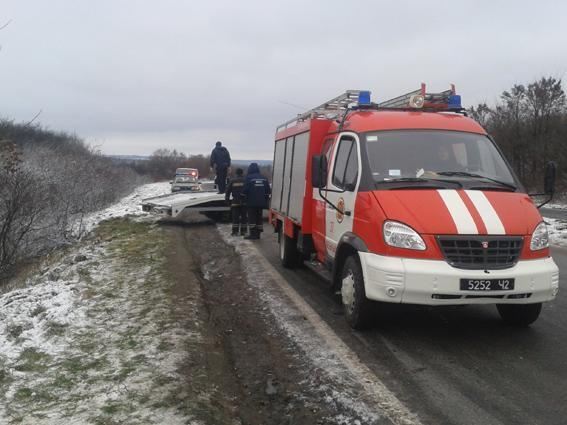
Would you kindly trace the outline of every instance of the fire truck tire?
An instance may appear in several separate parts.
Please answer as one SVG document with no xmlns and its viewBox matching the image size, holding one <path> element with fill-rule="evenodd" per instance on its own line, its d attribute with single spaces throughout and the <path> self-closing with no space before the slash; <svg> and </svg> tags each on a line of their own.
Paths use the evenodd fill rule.
<svg viewBox="0 0 567 425">
<path fill-rule="evenodd" d="M 502 319 L 507 323 L 516 326 L 525 327 L 530 325 L 538 319 L 542 308 L 542 303 L 535 303 L 531 304 L 498 304 L 497 307 L 499 313 Z"/>
<path fill-rule="evenodd" d="M 345 261 L 342 269 L 341 278 L 341 293 L 342 301 L 345 317 L 350 326 L 355 329 L 365 329 L 369 324 L 370 320 L 371 302 L 366 296 L 364 286 L 364 279 L 358 255 L 355 254 L 348 257 Z"/>
<path fill-rule="evenodd" d="M 294 268 L 299 265 L 300 261 L 300 255 L 296 245 L 296 241 L 283 233 L 283 229 L 280 227 L 279 240 L 279 249 L 280 259 L 283 266 L 287 268 Z"/>
</svg>

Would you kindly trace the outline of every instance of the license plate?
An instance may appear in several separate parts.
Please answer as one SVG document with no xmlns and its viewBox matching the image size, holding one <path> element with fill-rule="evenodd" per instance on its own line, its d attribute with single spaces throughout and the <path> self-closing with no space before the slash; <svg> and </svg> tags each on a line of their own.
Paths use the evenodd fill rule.
<svg viewBox="0 0 567 425">
<path fill-rule="evenodd" d="M 513 290 L 515 280 L 512 278 L 508 279 L 460 279 L 460 289 L 470 291 L 498 291 Z"/>
</svg>

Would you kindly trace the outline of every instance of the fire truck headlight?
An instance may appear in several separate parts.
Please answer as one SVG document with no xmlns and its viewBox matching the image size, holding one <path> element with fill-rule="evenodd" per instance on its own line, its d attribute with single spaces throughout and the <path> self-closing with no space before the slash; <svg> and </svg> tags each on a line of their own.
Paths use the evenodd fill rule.
<svg viewBox="0 0 567 425">
<path fill-rule="evenodd" d="M 544 249 L 549 247 L 549 237 L 546 223 L 541 221 L 535 229 L 533 233 L 531 238 L 530 249 L 533 251 Z"/>
<path fill-rule="evenodd" d="M 383 228 L 383 236 L 386 243 L 387 244 L 394 247 L 417 250 L 425 250 L 426 246 L 422 238 L 415 230 L 404 224 L 393 221 L 385 221 Z"/>
</svg>

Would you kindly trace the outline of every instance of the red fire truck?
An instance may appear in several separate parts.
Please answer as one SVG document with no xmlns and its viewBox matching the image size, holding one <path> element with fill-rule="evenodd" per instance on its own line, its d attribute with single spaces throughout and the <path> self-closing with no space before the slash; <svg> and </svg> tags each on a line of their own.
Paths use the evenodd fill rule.
<svg viewBox="0 0 567 425">
<path fill-rule="evenodd" d="M 341 295 L 346 319 L 353 328 L 366 326 L 372 312 L 381 302 L 432 305 L 495 304 L 502 318 L 512 324 L 526 326 L 538 319 L 543 303 L 554 299 L 558 291 L 559 271 L 550 255 L 547 229 L 538 209 L 517 178 L 496 144 L 479 124 L 467 116 L 454 87 L 441 93 L 427 93 L 423 83 L 420 89 L 379 104 L 371 102 L 369 91 L 351 90 L 281 125 L 276 132 L 270 221 L 279 235 L 281 261 L 285 267 L 294 267 L 303 263 L 325 277 Z M 556 167 L 550 162 L 545 169 L 543 196 L 552 197 Z"/>
</svg>

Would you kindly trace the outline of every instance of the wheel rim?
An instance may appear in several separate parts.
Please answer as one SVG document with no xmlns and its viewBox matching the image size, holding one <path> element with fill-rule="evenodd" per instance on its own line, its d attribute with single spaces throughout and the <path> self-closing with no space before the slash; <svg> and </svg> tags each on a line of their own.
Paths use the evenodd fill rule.
<svg viewBox="0 0 567 425">
<path fill-rule="evenodd" d="M 355 283 L 353 271 L 349 269 L 344 277 L 343 276 L 341 290 L 342 300 L 343 304 L 349 313 L 353 312 L 355 300 Z"/>
</svg>

